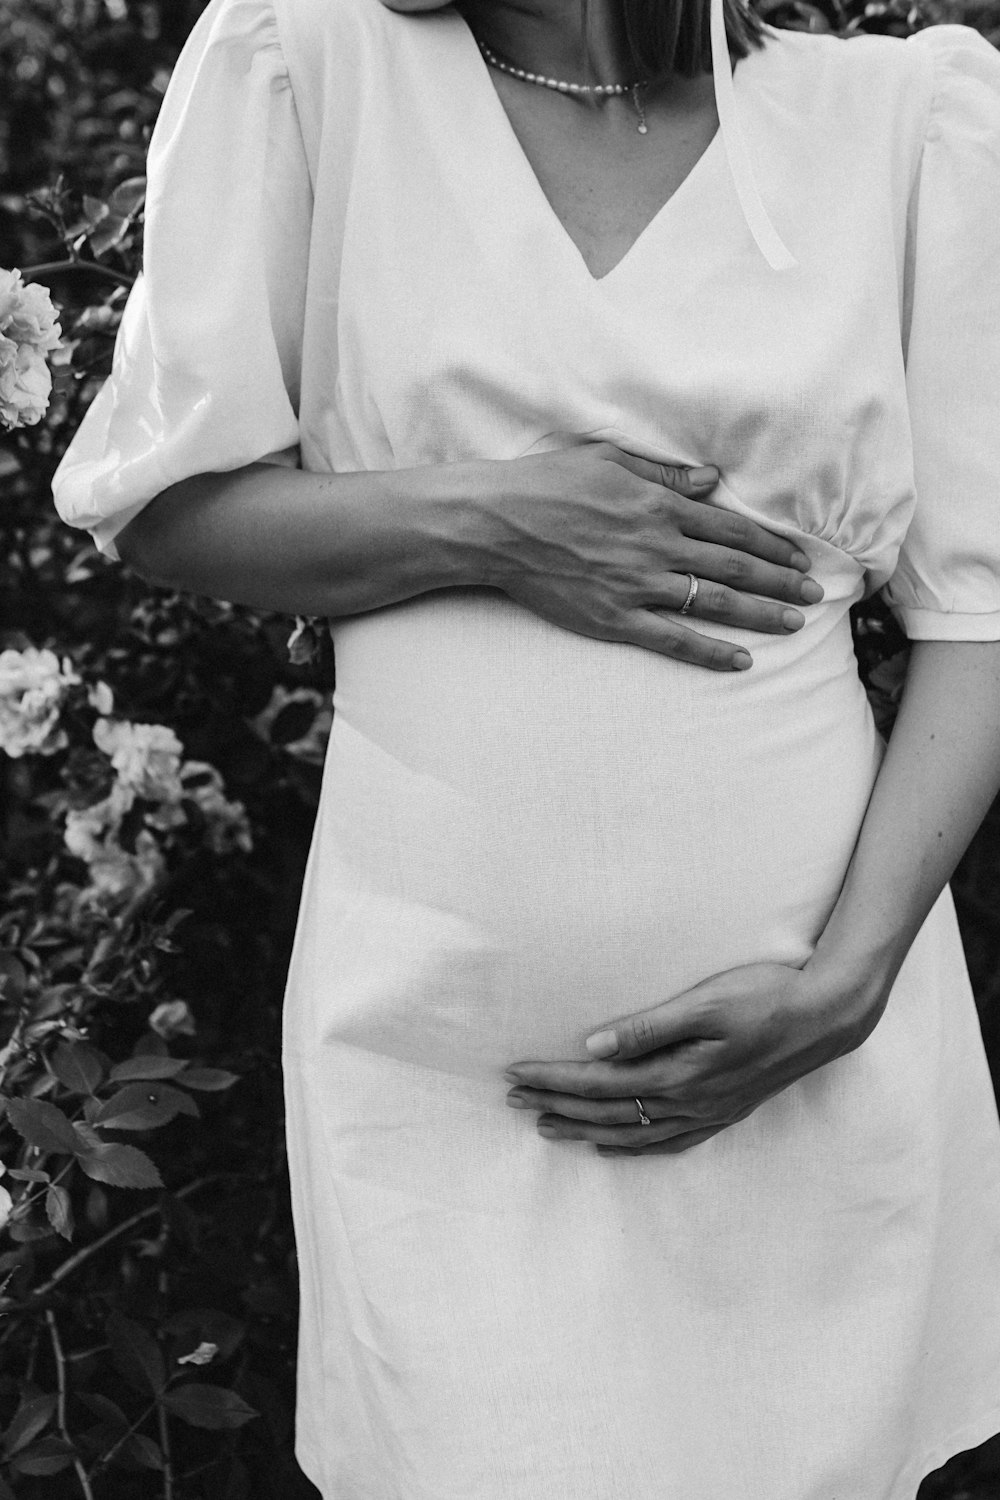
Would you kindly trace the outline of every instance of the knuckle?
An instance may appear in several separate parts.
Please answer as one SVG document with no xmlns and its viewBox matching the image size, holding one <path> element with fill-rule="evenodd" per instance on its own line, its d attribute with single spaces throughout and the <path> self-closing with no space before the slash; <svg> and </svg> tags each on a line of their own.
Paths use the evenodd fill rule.
<svg viewBox="0 0 1000 1500">
<path fill-rule="evenodd" d="M 655 1030 L 649 1018 L 644 1016 L 640 1016 L 633 1019 L 625 1039 L 629 1050 L 644 1052 L 654 1048 L 656 1040 Z"/>
<path fill-rule="evenodd" d="M 726 517 L 725 528 L 725 534 L 728 541 L 736 546 L 745 546 L 750 542 L 752 534 L 750 525 L 745 518 L 731 514 Z"/>
<path fill-rule="evenodd" d="M 746 580 L 750 572 L 750 563 L 747 557 L 739 552 L 732 552 L 727 555 L 725 566 L 725 571 L 729 579 L 738 584 Z"/>
<path fill-rule="evenodd" d="M 710 583 L 701 585 L 701 600 L 704 610 L 715 617 L 728 612 L 731 607 L 731 594 L 724 586 L 717 583 Z"/>
</svg>

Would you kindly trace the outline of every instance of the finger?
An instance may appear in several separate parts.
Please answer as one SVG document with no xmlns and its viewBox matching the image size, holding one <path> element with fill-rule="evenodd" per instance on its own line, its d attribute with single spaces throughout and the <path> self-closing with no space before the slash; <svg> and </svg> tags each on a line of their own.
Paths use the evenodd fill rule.
<svg viewBox="0 0 1000 1500">
<path fill-rule="evenodd" d="M 634 1062 L 602 1061 L 526 1061 L 515 1064 L 503 1075 L 512 1085 L 587 1099 L 610 1099 L 633 1098 L 646 1092 L 664 1093 L 658 1085 L 664 1070 L 662 1058 L 641 1058 Z"/>
<path fill-rule="evenodd" d="M 768 633 L 787 634 L 801 629 L 806 619 L 798 610 L 779 603 L 770 603 L 748 594 L 742 594 L 719 583 L 699 579 L 695 597 L 687 611 L 690 617 Z M 673 575 L 670 587 L 658 595 L 651 595 L 645 602 L 648 609 L 680 610 L 690 592 L 688 575 Z"/>
<path fill-rule="evenodd" d="M 782 567 L 807 572 L 810 566 L 810 558 L 795 542 L 771 532 L 750 518 L 705 502 L 705 496 L 711 491 L 707 488 L 690 495 L 686 489 L 678 492 L 695 503 L 678 508 L 677 515 L 683 534 L 694 540 L 701 540 L 744 552 Z"/>
<path fill-rule="evenodd" d="M 623 1060 L 640 1057 L 651 1052 L 683 1043 L 723 1043 L 726 1034 L 711 1007 L 716 990 L 714 982 L 709 980 L 670 1000 L 620 1019 L 592 1034 L 586 1039 L 585 1047 L 593 1058 Z"/>
<path fill-rule="evenodd" d="M 506 1099 L 512 1107 L 542 1111 L 573 1120 L 586 1121 L 603 1126 L 639 1124 L 635 1097 L 612 1099 L 589 1099 L 569 1094 L 521 1087 L 509 1092 Z M 642 1099 L 646 1116 L 654 1120 L 682 1118 L 691 1120 L 689 1116 L 681 1116 L 679 1111 L 666 1100 L 658 1100 L 647 1095 Z"/>
<path fill-rule="evenodd" d="M 729 1127 L 721 1124 L 708 1127 L 686 1131 L 664 1140 L 653 1142 L 644 1147 L 627 1147 L 597 1144 L 596 1153 L 603 1156 L 615 1156 L 640 1158 L 647 1155 L 672 1154 L 679 1154 L 709 1139 Z"/>
<path fill-rule="evenodd" d="M 753 658 L 745 648 L 684 627 L 648 609 L 637 609 L 626 612 L 616 638 L 668 657 L 719 672 L 744 671 L 753 665 Z"/>
<path fill-rule="evenodd" d="M 724 584 L 741 592 L 752 593 L 794 604 L 815 604 L 823 598 L 823 589 L 811 576 L 804 576 L 794 569 L 781 567 L 745 552 L 709 542 L 697 541 L 693 543 L 680 565 L 696 576 Z"/>
<path fill-rule="evenodd" d="M 718 468 L 714 465 L 698 466 L 677 465 L 648 460 L 620 449 L 611 444 L 604 444 L 606 458 L 618 463 L 642 479 L 669 489 L 686 498 L 693 500 L 706 497 L 717 485 L 720 477 Z"/>
<path fill-rule="evenodd" d="M 689 1120 L 671 1119 L 645 1126 L 638 1124 L 619 1126 L 607 1126 L 565 1118 L 557 1115 L 543 1115 L 537 1122 L 537 1131 L 549 1140 L 580 1140 L 602 1145 L 648 1148 L 652 1144 L 664 1143 L 676 1136 L 691 1133 L 693 1122 Z M 704 1128 L 704 1121 L 698 1121 L 698 1128 Z"/>
</svg>

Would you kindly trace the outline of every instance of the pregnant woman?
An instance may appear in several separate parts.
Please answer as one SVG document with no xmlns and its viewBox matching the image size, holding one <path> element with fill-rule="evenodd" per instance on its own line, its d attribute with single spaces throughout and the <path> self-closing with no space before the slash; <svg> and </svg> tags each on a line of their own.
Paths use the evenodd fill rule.
<svg viewBox="0 0 1000 1500">
<path fill-rule="evenodd" d="M 288 1140 L 302 1291 L 297 1454 L 326 1500 L 912 1500 L 924 1473 L 1000 1430 L 1000 1131 L 947 881 L 1000 783 L 1000 58 L 975 31 L 948 25 L 902 40 L 781 33 L 724 0 L 472 0 L 212 0 L 177 66 L 150 149 L 146 269 L 126 308 L 112 376 L 91 408 L 55 482 L 60 513 L 151 580 L 331 622 L 338 666 L 335 717 L 287 990 L 284 1049 Z M 882 587 L 914 640 L 904 701 L 888 750 L 877 736 L 852 655 L 849 606 Z"/>
</svg>

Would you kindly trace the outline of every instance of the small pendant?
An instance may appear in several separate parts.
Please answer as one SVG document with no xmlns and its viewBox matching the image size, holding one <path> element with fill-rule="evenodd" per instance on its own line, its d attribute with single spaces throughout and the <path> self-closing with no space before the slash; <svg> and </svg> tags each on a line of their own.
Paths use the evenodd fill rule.
<svg viewBox="0 0 1000 1500">
<path fill-rule="evenodd" d="M 634 85 L 632 92 L 633 104 L 639 118 L 639 122 L 637 128 L 638 133 L 644 135 L 648 133 L 648 128 L 646 123 L 645 112 L 640 91 L 645 85 L 641 83 Z"/>
<path fill-rule="evenodd" d="M 638 133 L 644 135 L 648 133 L 648 128 L 645 122 L 640 122 L 637 128 Z"/>
</svg>

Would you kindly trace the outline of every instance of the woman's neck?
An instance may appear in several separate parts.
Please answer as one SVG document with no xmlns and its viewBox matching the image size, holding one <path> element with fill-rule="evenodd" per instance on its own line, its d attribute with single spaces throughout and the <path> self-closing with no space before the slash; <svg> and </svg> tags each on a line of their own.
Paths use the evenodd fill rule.
<svg viewBox="0 0 1000 1500">
<path fill-rule="evenodd" d="M 586 39 L 582 27 L 583 0 L 461 0 L 459 7 L 475 35 L 504 58 L 519 67 L 570 81 L 626 81 L 634 75 L 634 68 L 619 7 L 614 0 L 590 0 Z"/>
</svg>

